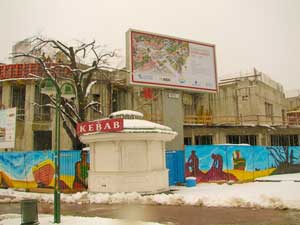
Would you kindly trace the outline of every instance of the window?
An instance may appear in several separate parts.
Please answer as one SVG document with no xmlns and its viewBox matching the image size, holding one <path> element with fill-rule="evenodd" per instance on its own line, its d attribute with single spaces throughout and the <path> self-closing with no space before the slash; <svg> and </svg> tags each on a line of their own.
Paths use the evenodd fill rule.
<svg viewBox="0 0 300 225">
<path fill-rule="evenodd" d="M 47 106 L 45 105 L 50 103 L 50 99 L 47 95 L 43 94 L 40 93 L 39 88 L 40 87 L 36 86 L 35 91 L 35 103 L 37 103 L 34 107 L 34 120 L 37 121 L 50 121 L 51 117 L 51 110 L 50 106 Z"/>
<path fill-rule="evenodd" d="M 286 111 L 283 109 L 281 110 L 282 114 L 282 120 L 284 124 L 286 120 Z"/>
<path fill-rule="evenodd" d="M 195 144 L 198 145 L 211 145 L 213 144 L 212 137 L 211 135 L 205 135 L 201 136 L 195 136 Z"/>
<path fill-rule="evenodd" d="M 184 107 L 184 115 L 194 115 L 195 113 L 195 105 L 193 100 L 193 96 L 189 94 L 183 94 L 182 99 Z"/>
<path fill-rule="evenodd" d="M 265 102 L 265 113 L 266 117 L 272 117 L 273 115 L 273 105 L 269 103 Z"/>
<path fill-rule="evenodd" d="M 24 120 L 25 118 L 25 95 L 26 89 L 25 85 L 14 85 L 12 86 L 11 87 L 11 101 L 10 103 L 11 107 L 16 107 L 17 109 L 17 120 Z"/>
<path fill-rule="evenodd" d="M 299 146 L 299 136 L 297 135 L 271 135 L 271 145 L 274 146 Z"/>
<path fill-rule="evenodd" d="M 92 97 L 94 102 L 96 102 L 100 104 L 96 104 L 90 108 L 91 112 L 91 120 L 99 119 L 101 116 L 100 98 L 100 94 L 93 94 Z"/>
<path fill-rule="evenodd" d="M 52 148 L 52 131 L 34 131 L 34 150 L 51 150 Z"/>
<path fill-rule="evenodd" d="M 184 145 L 192 145 L 192 138 L 190 137 L 184 137 Z"/>
<path fill-rule="evenodd" d="M 227 135 L 226 138 L 226 142 L 232 144 L 245 144 L 256 145 L 256 136 L 254 135 Z"/>
</svg>

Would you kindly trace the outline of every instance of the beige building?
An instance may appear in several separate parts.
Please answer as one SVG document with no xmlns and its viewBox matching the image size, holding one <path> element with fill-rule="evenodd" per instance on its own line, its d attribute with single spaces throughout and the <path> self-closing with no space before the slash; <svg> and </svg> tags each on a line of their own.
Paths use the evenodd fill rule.
<svg viewBox="0 0 300 225">
<path fill-rule="evenodd" d="M 126 86 L 126 77 L 129 73 L 122 71 L 101 71 L 93 78 L 102 81 L 93 87 L 88 97 L 101 102 L 101 108 L 102 114 L 90 111 L 88 116 L 89 120 L 93 120 L 107 117 L 110 113 L 124 109 L 129 109 L 141 112 L 145 115 L 145 119 L 170 126 L 174 130 L 179 134 L 176 140 L 167 145 L 167 149 L 182 149 L 184 144 L 204 144 L 245 143 L 253 145 L 299 145 L 300 125 L 287 117 L 288 111 L 295 109 L 285 97 L 282 86 L 273 81 L 263 74 L 255 72 L 246 76 L 224 79 L 219 82 L 219 90 L 217 94 L 205 93 L 191 93 L 174 90 Z M 18 64 L 0 66 L 1 79 L 0 88 L 0 98 L 2 107 L 8 108 L 17 107 L 17 125 L 15 150 L 54 149 L 54 139 L 55 115 L 54 110 L 47 107 L 38 107 L 36 103 L 41 104 L 46 104 L 47 98 L 39 93 L 39 89 L 36 80 L 25 78 L 13 78 L 14 69 Z M 72 149 L 71 141 L 61 126 L 61 149 Z M 111 80 L 103 79 L 109 75 Z"/>
<path fill-rule="evenodd" d="M 288 123 L 287 112 L 291 109 L 285 96 L 282 85 L 272 80 L 267 76 L 254 70 L 253 72 L 242 76 L 233 76 L 232 78 L 222 79 L 219 83 L 219 90 L 217 94 L 190 94 L 191 101 L 185 105 L 189 112 L 193 116 L 185 116 L 184 130 L 185 140 L 185 144 L 221 144 L 226 143 L 260 145 L 299 145 L 300 126 Z"/>
<path fill-rule="evenodd" d="M 102 70 L 94 74 L 93 80 L 98 80 L 98 84 L 94 85 L 87 98 L 101 102 L 98 110 L 103 112 L 101 114 L 91 110 L 88 113 L 88 121 L 107 117 L 111 113 L 119 110 L 128 109 L 142 112 L 145 119 L 168 126 L 178 133 L 177 138 L 166 145 L 167 149 L 183 149 L 183 144 L 199 144 L 247 143 L 253 145 L 299 145 L 300 126 L 299 97 L 286 99 L 282 85 L 272 80 L 267 76 L 255 70 L 248 74 L 234 75 L 230 78 L 220 80 L 218 93 L 199 93 L 168 89 L 131 86 L 127 84 L 128 70 Z M 40 94 L 37 80 L 27 76 L 29 72 L 40 75 L 39 67 L 33 61 L 18 57 L 11 65 L 0 65 L 0 103 L 2 108 L 17 107 L 17 122 L 15 150 L 28 150 L 53 149 L 55 145 L 54 133 L 55 121 L 55 111 L 47 107 L 38 107 L 38 105 L 47 104 L 48 98 Z M 72 143 L 61 126 L 61 149 L 72 149 Z M 17 44 L 13 49 L 16 53 L 20 48 L 26 51 L 29 47 L 25 41 Z"/>
</svg>

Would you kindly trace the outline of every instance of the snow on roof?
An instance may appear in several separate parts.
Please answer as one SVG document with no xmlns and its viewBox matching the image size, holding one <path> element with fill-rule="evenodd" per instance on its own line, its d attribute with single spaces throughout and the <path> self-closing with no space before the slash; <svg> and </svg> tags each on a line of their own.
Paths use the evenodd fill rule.
<svg viewBox="0 0 300 225">
<path fill-rule="evenodd" d="M 120 110 L 122 111 L 115 112 L 110 114 L 109 117 L 112 118 L 121 117 L 126 118 L 126 116 L 130 116 L 143 118 L 145 116 L 141 113 L 136 111 L 128 110 Z"/>
<path fill-rule="evenodd" d="M 28 80 L 37 80 L 40 78 L 32 77 L 25 77 L 27 78 L 23 77 L 23 79 L 21 76 L 20 78 L 16 78 L 2 79 L 0 81 L 1 82 L 16 81 L 20 81 L 23 80 L 21 81 Z"/>
<path fill-rule="evenodd" d="M 173 131 L 171 128 L 160 124 L 145 120 L 141 119 L 143 118 L 143 114 L 142 113 L 130 110 L 124 110 L 116 112 L 115 112 L 109 115 L 109 119 L 116 118 L 123 118 L 124 120 L 123 130 L 118 133 L 161 133 L 168 134 L 177 135 L 177 132 Z M 90 135 L 95 134 L 100 132 L 95 132 L 93 133 L 87 133 L 83 135 Z"/>
<path fill-rule="evenodd" d="M 154 123 L 150 121 L 135 119 L 124 119 L 124 130 L 121 132 L 126 133 L 162 133 L 173 134 L 177 134 L 176 132 L 172 131 L 172 129 L 171 128 L 160 124 Z"/>
<path fill-rule="evenodd" d="M 124 129 L 156 129 L 172 131 L 172 129 L 166 126 L 151 122 L 152 121 L 140 120 L 135 120 L 125 119 L 124 122 Z"/>
</svg>

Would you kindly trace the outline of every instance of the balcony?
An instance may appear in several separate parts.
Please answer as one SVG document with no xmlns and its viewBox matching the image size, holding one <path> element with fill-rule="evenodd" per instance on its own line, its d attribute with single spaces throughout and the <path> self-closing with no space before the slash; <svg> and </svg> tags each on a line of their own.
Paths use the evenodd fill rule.
<svg viewBox="0 0 300 225">
<path fill-rule="evenodd" d="M 34 111 L 34 121 L 51 121 L 51 112 L 49 107 L 41 107 L 35 106 Z"/>
<path fill-rule="evenodd" d="M 24 121 L 25 119 L 25 109 L 23 108 L 17 108 L 16 120 L 19 121 Z"/>
<path fill-rule="evenodd" d="M 300 125 L 300 111 L 291 111 L 293 112 L 288 112 L 287 115 L 287 121 L 289 125 Z"/>
<path fill-rule="evenodd" d="M 162 124 L 163 120 L 162 122 L 162 118 L 161 114 L 144 114 L 144 115 L 143 119 L 146 120 L 150 121 L 155 123 Z"/>
<path fill-rule="evenodd" d="M 192 115 L 186 115 L 184 118 L 184 124 L 204 124 L 209 125 L 213 123 L 213 119 L 212 115 L 198 115 L 200 116 Z"/>
<path fill-rule="evenodd" d="M 222 116 L 202 115 L 185 115 L 184 120 L 184 124 L 188 124 L 209 125 L 286 125 L 286 123 L 281 116 L 269 116 L 261 115 L 233 116 Z M 300 121 L 300 116 L 299 118 L 299 123 Z"/>
</svg>

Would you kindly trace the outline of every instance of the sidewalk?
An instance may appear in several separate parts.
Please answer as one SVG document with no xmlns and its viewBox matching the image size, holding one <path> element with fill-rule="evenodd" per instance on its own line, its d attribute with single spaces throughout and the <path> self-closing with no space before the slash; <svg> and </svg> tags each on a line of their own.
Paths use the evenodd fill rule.
<svg viewBox="0 0 300 225">
<path fill-rule="evenodd" d="M 61 211 L 62 215 L 90 217 L 95 217 L 121 219 L 150 222 L 155 222 L 167 225 L 222 225 L 226 224 L 237 225 L 260 225 L 264 224 L 273 225 L 300 225 L 300 211 L 292 210 L 259 209 L 243 208 L 232 208 L 210 207 L 182 206 L 149 205 L 123 204 L 104 205 L 102 204 L 84 204 L 80 205 L 75 203 L 72 204 L 64 203 L 61 206 Z M 20 203 L 14 203 L 6 204 L 2 203 L 0 206 L 0 214 L 16 213 L 20 214 Z M 45 203 L 38 203 L 38 210 L 39 214 L 53 214 L 53 204 Z"/>
<path fill-rule="evenodd" d="M 300 182 L 300 173 L 297 173 L 293 174 L 284 174 L 268 176 L 255 179 L 255 181 L 264 182 L 276 182 L 289 181 Z"/>
</svg>

